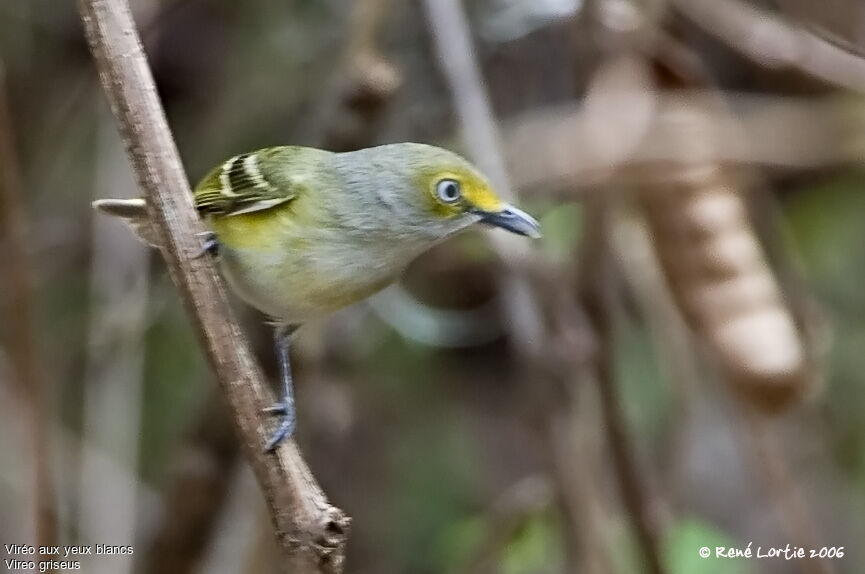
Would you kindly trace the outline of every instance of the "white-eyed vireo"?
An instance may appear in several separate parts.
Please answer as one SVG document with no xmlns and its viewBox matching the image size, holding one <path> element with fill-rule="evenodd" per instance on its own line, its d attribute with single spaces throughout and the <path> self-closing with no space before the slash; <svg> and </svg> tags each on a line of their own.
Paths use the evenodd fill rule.
<svg viewBox="0 0 865 574">
<path fill-rule="evenodd" d="M 210 231 L 204 249 L 219 256 L 222 271 L 233 290 L 245 301 L 272 317 L 277 325 L 275 336 L 283 386 L 283 400 L 267 411 L 281 416 L 280 425 L 265 447 L 270 450 L 293 432 L 295 419 L 288 345 L 289 335 L 302 323 L 362 300 L 394 281 L 413 258 L 443 239 L 474 224 L 483 223 L 531 237 L 539 237 L 539 224 L 531 216 L 499 199 L 484 176 L 466 160 L 447 150 L 423 144 L 399 143 L 343 153 L 300 147 L 273 147 L 233 157 L 211 171 L 194 190 L 195 205 Z M 148 224 L 145 200 L 107 200 L 95 201 L 94 207 L 127 220 L 144 240 L 154 245 L 156 236 Z"/>
</svg>

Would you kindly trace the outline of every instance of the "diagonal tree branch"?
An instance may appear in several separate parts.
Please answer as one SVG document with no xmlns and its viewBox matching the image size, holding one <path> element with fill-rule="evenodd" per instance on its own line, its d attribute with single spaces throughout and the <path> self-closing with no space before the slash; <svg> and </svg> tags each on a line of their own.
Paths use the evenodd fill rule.
<svg viewBox="0 0 865 574">
<path fill-rule="evenodd" d="M 194 258 L 201 247 L 194 233 L 202 229 L 193 207 L 190 190 L 126 1 L 122 0 L 80 0 L 79 4 L 87 38 L 96 61 L 99 75 L 115 116 L 139 185 L 147 199 L 150 213 L 163 239 L 163 253 L 172 278 L 182 296 L 189 316 L 229 406 L 238 430 L 241 445 L 254 470 L 265 497 L 284 558 L 283 564 L 287 571 L 299 573 L 341 573 L 350 519 L 339 509 L 331 505 L 316 482 L 293 441 L 285 441 L 275 454 L 263 453 L 267 429 L 259 412 L 273 401 L 273 397 L 228 304 L 223 286 L 213 265 L 205 258 Z"/>
</svg>

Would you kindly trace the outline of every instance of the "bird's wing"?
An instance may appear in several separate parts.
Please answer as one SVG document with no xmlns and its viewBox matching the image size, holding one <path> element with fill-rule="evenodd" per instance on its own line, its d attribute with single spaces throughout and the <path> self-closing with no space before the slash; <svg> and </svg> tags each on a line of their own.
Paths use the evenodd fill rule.
<svg viewBox="0 0 865 574">
<path fill-rule="evenodd" d="M 282 155 L 291 154 L 291 148 L 269 148 L 257 151 L 234 156 L 210 172 L 195 189 L 194 196 L 196 207 L 203 214 L 229 216 L 266 210 L 295 199 L 300 191 L 300 186 L 294 185 L 284 177 L 274 177 L 273 165 Z"/>
</svg>

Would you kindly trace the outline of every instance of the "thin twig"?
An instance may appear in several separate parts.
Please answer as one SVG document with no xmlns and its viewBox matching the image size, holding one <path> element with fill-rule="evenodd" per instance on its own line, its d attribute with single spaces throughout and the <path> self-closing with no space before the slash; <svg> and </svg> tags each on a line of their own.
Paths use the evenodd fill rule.
<svg viewBox="0 0 865 574">
<path fill-rule="evenodd" d="M 35 339 L 32 295 L 33 289 L 32 267 L 29 259 L 25 215 L 21 200 L 21 184 L 18 160 L 15 151 L 13 129 L 6 93 L 5 71 L 0 61 L 0 235 L 0 252 L 6 255 L 4 274 L 8 281 L 8 296 L 3 314 L 6 318 L 8 346 L 14 371 L 20 384 L 20 391 L 27 409 L 31 440 L 30 451 L 32 455 L 34 490 L 34 512 L 37 542 L 39 546 L 57 545 L 57 520 L 55 491 L 50 467 L 48 406 L 45 399 L 45 380 Z"/>
<path fill-rule="evenodd" d="M 547 418 L 547 446 L 549 450 L 551 477 L 561 500 L 563 528 L 566 532 L 565 539 L 571 541 L 566 553 L 567 572 L 583 572 L 587 574 L 611 574 L 617 571 L 609 551 L 606 539 L 609 528 L 609 513 L 605 507 L 597 477 L 598 470 L 603 466 L 598 448 L 601 440 L 596 396 L 589 381 L 592 376 L 585 367 L 582 372 L 574 373 L 572 404 Z"/>
<path fill-rule="evenodd" d="M 745 444 L 753 466 L 758 473 L 775 511 L 777 520 L 786 536 L 798 546 L 805 548 L 819 548 L 820 544 L 817 525 L 809 507 L 783 453 L 771 435 L 766 417 L 747 405 L 743 405 L 742 414 L 746 424 L 740 438 Z M 836 570 L 832 564 L 832 560 L 808 558 L 799 562 L 799 570 L 805 574 L 833 574 Z"/>
<path fill-rule="evenodd" d="M 650 504 L 650 499 L 640 474 L 614 375 L 614 339 L 611 295 L 615 287 L 612 283 L 611 259 L 608 244 L 609 208 L 600 197 L 589 203 L 591 208 L 586 218 L 589 223 L 583 242 L 581 258 L 581 298 L 594 328 L 598 343 L 594 379 L 599 392 L 601 410 L 623 501 L 631 517 L 644 558 L 647 571 L 656 574 L 664 573 L 658 536 L 657 520 Z"/>
<path fill-rule="evenodd" d="M 691 412 L 695 384 L 700 378 L 700 368 L 691 334 L 672 297 L 656 256 L 651 246 L 651 239 L 645 222 L 636 215 L 628 214 L 621 207 L 612 213 L 610 240 L 614 256 L 620 261 L 623 278 L 627 283 L 644 320 L 663 375 L 667 378 L 673 391 L 674 407 L 681 418 L 687 419 Z"/>
<path fill-rule="evenodd" d="M 500 196 L 507 201 L 516 200 L 505 166 L 497 127 L 474 54 L 467 22 L 461 6 L 456 0 L 426 0 L 425 5 L 435 45 L 445 78 L 449 85 L 464 139 L 472 159 L 490 179 Z M 530 258 L 530 249 L 525 241 L 512 235 L 490 232 L 488 237 L 497 254 L 510 268 L 502 280 L 501 288 L 511 331 L 511 341 L 520 353 L 526 356 L 537 355 L 541 350 L 542 324 L 539 305 L 532 293 L 523 263 Z"/>
<path fill-rule="evenodd" d="M 736 0 L 672 0 L 679 11 L 706 31 L 724 42 L 731 48 L 760 64 L 771 67 L 792 67 L 834 85 L 859 91 L 865 91 L 865 59 L 838 46 L 793 23 L 785 21 L 780 15 L 775 16 L 752 5 Z"/>
<path fill-rule="evenodd" d="M 195 233 L 203 229 L 194 209 L 188 183 L 155 89 L 127 3 L 122 0 L 80 0 L 80 8 L 87 36 L 102 82 L 118 124 L 139 184 L 146 197 L 150 214 L 161 235 L 164 255 L 173 280 L 182 295 L 188 314 L 228 403 L 239 433 L 241 445 L 253 468 L 266 500 L 283 555 L 283 565 L 289 572 L 341 572 L 350 518 L 329 503 L 301 456 L 295 441 L 285 441 L 275 454 L 265 454 L 263 450 L 269 426 L 259 413 L 273 401 L 273 397 L 230 308 L 223 285 L 212 262 L 196 256 L 201 247 Z"/>
<path fill-rule="evenodd" d="M 586 321 L 581 320 L 582 310 L 572 296 L 566 304 L 559 285 L 552 285 L 555 292 L 552 315 L 577 317 L 568 321 L 569 326 L 580 333 L 574 337 L 581 343 L 571 348 L 568 358 L 558 369 L 547 364 L 547 350 L 559 344 L 545 324 L 541 312 L 541 298 L 531 282 L 532 274 L 541 270 L 528 264 L 533 257 L 527 243 L 511 236 L 492 233 L 489 239 L 497 254 L 507 267 L 500 286 L 509 328 L 510 340 L 522 362 L 522 372 L 536 376 L 535 380 L 525 379 L 533 384 L 533 394 L 546 397 L 545 416 L 549 422 L 563 415 L 558 386 L 567 385 L 573 371 L 585 369 L 585 341 L 594 339 Z M 457 0 L 426 0 L 425 6 L 432 30 L 435 47 L 451 92 L 464 139 L 471 156 L 506 200 L 515 201 L 516 196 L 508 178 L 497 128 L 474 53 L 464 11 Z M 553 458 L 573 452 L 561 442 L 570 438 L 556 432 L 552 423 L 544 436 Z M 560 504 L 561 510 L 571 526 L 580 522 L 576 505 Z M 566 465 L 566 461 L 553 461 L 549 470 L 554 477 Z M 554 485 L 559 489 L 580 487 L 557 480 Z M 568 552 L 569 568 L 575 570 L 574 552 Z M 559 492 L 559 503 L 569 498 L 568 493 Z M 550 277 L 544 277 L 538 284 L 550 282 Z M 545 373 L 553 375 L 549 377 L 537 376 Z M 544 385 L 536 385 L 541 378 Z M 652 572 L 661 572 L 660 566 Z"/>
</svg>

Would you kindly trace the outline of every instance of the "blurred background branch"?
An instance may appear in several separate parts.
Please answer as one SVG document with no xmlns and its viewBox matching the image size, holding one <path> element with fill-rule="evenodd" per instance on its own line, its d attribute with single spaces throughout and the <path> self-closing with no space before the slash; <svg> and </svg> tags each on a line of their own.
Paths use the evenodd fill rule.
<svg viewBox="0 0 865 574">
<path fill-rule="evenodd" d="M 92 233 L 91 304 L 96 311 L 91 315 L 83 401 L 83 441 L 89 446 L 81 451 L 78 535 L 82 541 L 98 541 L 118 545 L 136 538 L 137 494 L 139 483 L 136 479 L 139 454 L 143 390 L 144 336 L 148 323 L 149 249 L 131 237 L 125 227 L 105 218 L 95 219 Z M 122 152 L 122 144 L 112 124 L 114 120 L 105 113 L 97 129 L 99 151 L 93 199 L 103 198 L 126 187 L 128 198 L 135 192 L 126 184 L 133 179 Z M 129 556 L 110 563 L 96 559 L 89 561 L 86 567 L 96 573 L 108 571 L 121 574 L 132 571 L 133 557 Z M 127 467 L 129 472 L 127 481 L 112 480 L 104 467 L 108 455 L 114 463 Z M 103 513 L 101 506 L 108 492 L 114 502 L 112 514 Z"/>
<path fill-rule="evenodd" d="M 6 318 L 4 333 L 5 344 L 9 350 L 13 377 L 25 411 L 28 439 L 23 449 L 19 444 L 19 463 L 28 461 L 31 468 L 32 491 L 29 511 L 32 518 L 37 546 L 53 546 L 58 540 L 57 507 L 55 489 L 50 460 L 51 407 L 48 401 L 49 391 L 41 366 L 42 359 L 34 329 L 35 320 L 33 294 L 35 283 L 30 257 L 30 233 L 22 196 L 24 192 L 19 170 L 12 116 L 7 96 L 6 69 L 4 63 L 0 58 L 0 254 L 4 276 L 3 314 Z"/>
<path fill-rule="evenodd" d="M 169 481 L 171 486 L 165 497 L 166 506 L 145 557 L 143 573 L 151 574 L 166 572 L 184 574 L 194 572 L 216 527 L 217 518 L 224 507 L 232 477 L 236 474 L 239 453 L 223 406 L 213 393 L 205 403 L 175 456 L 174 468 Z M 236 515 L 232 517 L 240 522 L 241 518 Z"/>
<path fill-rule="evenodd" d="M 646 571 L 655 574 L 665 573 L 661 552 L 658 514 L 651 501 L 657 499 L 649 493 L 645 472 L 640 470 L 616 381 L 614 368 L 616 294 L 619 290 L 611 264 L 611 251 L 609 246 L 610 226 L 610 205 L 605 198 L 596 198 L 589 203 L 591 220 L 586 229 L 580 265 L 580 298 L 597 340 L 592 366 L 592 379 L 597 388 L 602 419 L 609 445 L 623 502 L 629 513 L 644 557 Z"/>
<path fill-rule="evenodd" d="M 569 372 L 588 368 L 598 386 L 623 498 L 635 525 L 647 571 L 658 574 L 663 572 L 657 536 L 648 516 L 649 511 L 622 419 L 621 407 L 615 399 L 614 382 L 607 353 L 613 352 L 606 319 L 600 314 L 592 315 L 593 323 L 583 319 L 587 316 L 576 301 L 560 294 L 566 285 L 553 286 L 546 293 L 533 289 L 529 273 L 534 271 L 536 285 L 544 280 L 537 266 L 533 270 L 526 265 L 529 258 L 523 245 L 508 237 L 491 233 L 490 240 L 498 256 L 507 264 L 507 271 L 499 282 L 508 323 L 510 340 L 523 362 L 519 369 L 529 382 L 532 373 L 552 374 L 546 382 L 550 389 L 526 388 L 547 398 L 539 405 L 544 417 L 561 417 L 562 405 L 559 386 L 571 383 Z M 490 177 L 507 201 L 517 201 L 516 193 L 510 187 L 496 126 L 474 54 L 467 25 L 459 3 L 455 0 L 427 0 L 426 5 L 435 43 L 462 127 L 462 134 L 472 158 Z M 578 344 L 568 352 L 571 361 L 557 362 L 561 371 L 549 367 L 550 348 L 561 348 L 562 343 L 548 332 L 541 315 L 543 301 L 554 316 L 573 318 L 567 325 L 579 334 L 572 336 Z M 555 462 L 556 456 L 566 456 L 572 452 L 557 442 L 563 439 L 553 422 L 547 426 L 546 440 L 550 441 L 554 469 L 567 466 L 567 461 Z M 593 243 L 590 234 L 591 256 L 606 258 L 599 243 Z M 604 221 L 603 211 L 595 210 L 589 213 L 596 225 Z M 606 302 L 592 299 L 595 310 L 608 309 Z M 590 276 L 596 278 L 605 274 L 597 268 L 588 267 Z M 575 506 L 563 504 L 561 510 L 565 515 L 576 510 Z M 579 570 L 578 564 L 571 555 L 570 572 Z M 557 483 L 563 489 L 580 488 L 575 484 Z M 557 498 L 563 502 L 571 496 L 563 491 Z M 565 520 L 572 524 L 580 519 L 574 515 Z M 566 408 L 564 420 L 575 415 Z M 602 285 L 595 294 L 606 291 L 608 286 Z M 598 328 L 603 335 L 596 338 Z"/>
<path fill-rule="evenodd" d="M 787 66 L 796 68 L 828 83 L 860 92 L 865 90 L 865 62 L 859 54 L 854 54 L 777 15 L 773 15 L 750 4 L 739 0 L 671 0 L 677 10 L 696 23 L 705 31 L 716 36 L 733 49 L 763 65 L 778 68 Z"/>
</svg>

